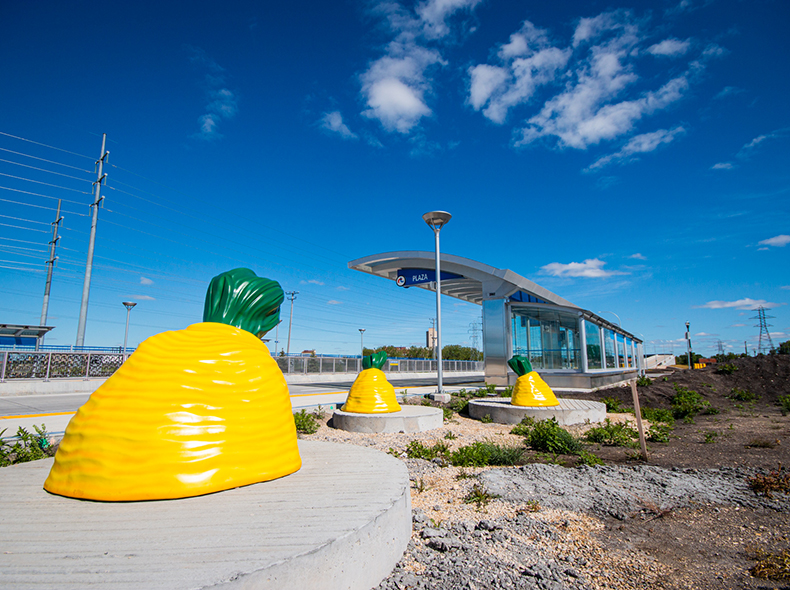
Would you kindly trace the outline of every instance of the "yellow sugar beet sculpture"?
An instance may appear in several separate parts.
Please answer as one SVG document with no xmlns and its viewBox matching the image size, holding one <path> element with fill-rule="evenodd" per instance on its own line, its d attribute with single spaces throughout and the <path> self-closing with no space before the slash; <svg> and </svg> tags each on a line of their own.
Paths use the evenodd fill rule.
<svg viewBox="0 0 790 590">
<path fill-rule="evenodd" d="M 508 360 L 508 364 L 518 376 L 515 386 L 512 393 L 511 404 L 516 406 L 531 407 L 547 407 L 558 406 L 559 402 L 548 384 L 532 369 L 531 364 L 525 356 L 517 355 Z"/>
<path fill-rule="evenodd" d="M 340 411 L 355 413 L 386 413 L 397 412 L 401 410 L 394 393 L 394 387 L 390 384 L 381 368 L 387 360 L 387 352 L 382 351 L 363 357 L 363 369 L 357 377 L 349 392 L 347 399 Z"/>
<path fill-rule="evenodd" d="M 203 323 L 194 324 L 183 330 L 165 332 L 146 339 L 114 375 L 97 390 L 70 421 L 43 489 L 52 493 L 75 498 L 104 501 L 131 501 L 179 498 L 200 495 L 278 478 L 296 472 L 301 466 L 289 394 L 283 375 L 260 337 L 277 324 L 284 293 L 277 282 L 257 277 L 250 269 L 236 269 L 213 278 L 207 292 Z"/>
</svg>

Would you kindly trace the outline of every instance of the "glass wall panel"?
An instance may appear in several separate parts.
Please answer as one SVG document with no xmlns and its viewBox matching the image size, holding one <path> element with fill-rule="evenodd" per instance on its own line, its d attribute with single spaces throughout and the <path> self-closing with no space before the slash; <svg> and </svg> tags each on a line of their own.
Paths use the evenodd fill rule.
<svg viewBox="0 0 790 590">
<path fill-rule="evenodd" d="M 635 368 L 633 346 L 633 342 L 630 338 L 626 338 L 625 341 L 627 366 L 631 368 Z"/>
<path fill-rule="evenodd" d="M 616 361 L 614 332 L 609 329 L 604 329 L 605 347 L 605 356 L 606 368 L 609 369 L 617 368 Z"/>
<path fill-rule="evenodd" d="M 578 318 L 577 314 L 542 308 L 511 306 L 511 315 L 513 342 L 513 353 L 526 356 L 530 361 L 534 369 L 553 370 L 580 370 L 581 345 L 578 327 Z"/>
<path fill-rule="evenodd" d="M 593 323 L 585 320 L 585 326 L 588 369 L 602 369 L 601 339 L 600 327 Z"/>
<path fill-rule="evenodd" d="M 619 368 L 626 368 L 625 361 L 624 336 L 620 333 L 616 334 L 617 344 L 617 359 Z"/>
</svg>

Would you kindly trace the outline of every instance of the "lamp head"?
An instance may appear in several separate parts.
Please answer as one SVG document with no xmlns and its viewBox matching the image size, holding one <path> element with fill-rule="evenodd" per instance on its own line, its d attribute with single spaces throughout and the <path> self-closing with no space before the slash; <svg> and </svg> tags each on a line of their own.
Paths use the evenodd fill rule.
<svg viewBox="0 0 790 590">
<path fill-rule="evenodd" d="M 121 303 L 128 309 L 126 310 L 130 310 L 138 304 L 135 302 L 126 301 Z"/>
<path fill-rule="evenodd" d="M 427 213 L 422 216 L 424 221 L 434 230 L 439 229 L 444 225 L 450 220 L 452 216 L 450 213 L 443 211 L 432 211 Z"/>
</svg>

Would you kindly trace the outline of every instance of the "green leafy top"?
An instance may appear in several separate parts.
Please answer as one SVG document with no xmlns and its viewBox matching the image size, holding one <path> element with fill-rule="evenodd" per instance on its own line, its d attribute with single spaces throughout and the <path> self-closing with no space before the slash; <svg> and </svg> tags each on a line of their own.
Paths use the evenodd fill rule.
<svg viewBox="0 0 790 590">
<path fill-rule="evenodd" d="M 203 322 L 212 322 L 223 323 L 243 329 L 257 336 L 261 337 L 279 323 L 279 308 L 284 299 L 283 290 L 276 281 L 257 276 L 251 269 L 239 268 L 222 273 L 211 280 L 206 295 L 203 317 Z"/>
<path fill-rule="evenodd" d="M 514 355 L 508 362 L 508 364 L 511 368 L 519 377 L 525 375 L 533 370 L 530 362 L 525 356 L 521 355 Z"/>
<path fill-rule="evenodd" d="M 386 362 L 388 358 L 387 353 L 383 350 L 370 355 L 364 356 L 362 362 L 363 369 L 367 369 L 372 368 L 381 369 Z"/>
</svg>

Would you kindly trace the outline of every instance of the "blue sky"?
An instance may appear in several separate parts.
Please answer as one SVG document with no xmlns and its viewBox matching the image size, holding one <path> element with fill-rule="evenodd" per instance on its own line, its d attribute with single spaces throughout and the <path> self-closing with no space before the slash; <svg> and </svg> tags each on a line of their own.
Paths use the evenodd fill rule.
<svg viewBox="0 0 790 590">
<path fill-rule="evenodd" d="M 433 236 L 420 215 L 435 208 L 454 215 L 442 233 L 442 250 L 524 275 L 580 306 L 615 320 L 647 341 L 646 351 L 683 350 L 684 323 L 689 320 L 697 351 L 755 349 L 757 306 L 768 307 L 774 343 L 790 338 L 790 214 L 790 67 L 790 5 L 780 0 L 723 0 L 518 2 L 467 0 L 300 2 L 225 2 L 163 3 L 3 2 L 0 17 L 0 323 L 39 323 L 50 227 L 57 198 L 64 199 L 64 216 L 49 310 L 50 344 L 74 344 L 90 222 L 88 209 L 103 132 L 110 152 L 99 225 L 85 344 L 118 346 L 123 339 L 126 299 L 139 302 L 131 315 L 130 346 L 155 333 L 200 321 L 206 284 L 218 272 L 243 265 L 297 292 L 290 349 L 352 354 L 359 349 L 359 328 L 365 328 L 365 346 L 422 344 L 435 311 L 433 294 L 346 269 L 351 259 L 391 250 L 433 250 Z M 469 344 L 481 309 L 446 297 L 443 302 L 443 343 Z M 278 339 L 285 348 L 289 307 L 284 304 Z"/>
</svg>

